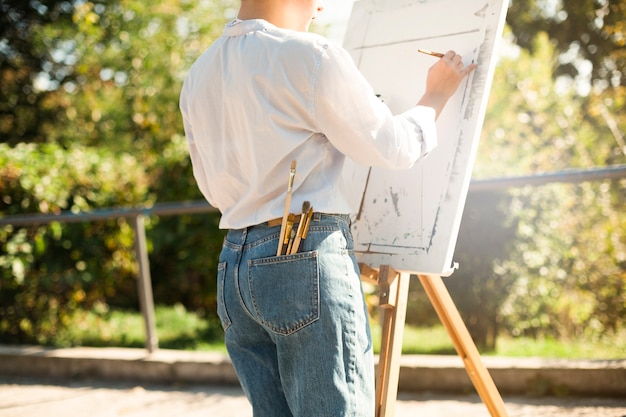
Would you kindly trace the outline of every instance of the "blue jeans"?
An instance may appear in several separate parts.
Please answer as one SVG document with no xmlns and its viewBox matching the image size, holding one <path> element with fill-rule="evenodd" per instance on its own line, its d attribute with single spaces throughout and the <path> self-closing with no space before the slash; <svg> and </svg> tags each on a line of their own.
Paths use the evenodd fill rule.
<svg viewBox="0 0 626 417">
<path fill-rule="evenodd" d="M 348 216 L 314 213 L 309 232 L 296 254 L 276 256 L 280 226 L 271 227 L 266 224 L 229 231 L 224 242 L 218 268 L 218 314 L 225 332 L 225 343 L 243 389 L 252 405 L 254 417 L 307 417 L 374 416 L 374 363 L 367 311 L 363 295 L 358 267 L 353 252 L 353 243 Z"/>
</svg>

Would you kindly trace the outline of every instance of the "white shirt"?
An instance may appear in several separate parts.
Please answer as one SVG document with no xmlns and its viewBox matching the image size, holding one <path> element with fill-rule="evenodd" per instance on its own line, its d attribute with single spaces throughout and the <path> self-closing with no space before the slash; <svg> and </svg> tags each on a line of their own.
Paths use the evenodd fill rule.
<svg viewBox="0 0 626 417">
<path fill-rule="evenodd" d="M 195 178 L 201 191 L 209 203 L 221 211 L 220 228 L 242 228 L 283 216 L 291 160 L 298 162 L 293 190 L 291 212 L 299 213 L 303 202 L 308 200 L 317 212 L 349 214 L 357 208 L 350 207 L 345 195 L 341 172 L 346 156 L 360 164 L 393 169 L 407 169 L 436 146 L 435 110 L 427 107 L 415 107 L 395 117 L 363 77 L 346 51 L 318 35 L 279 28 L 263 20 L 235 20 L 227 25 L 222 36 L 203 53 L 190 69 L 181 92 L 180 105 Z"/>
</svg>

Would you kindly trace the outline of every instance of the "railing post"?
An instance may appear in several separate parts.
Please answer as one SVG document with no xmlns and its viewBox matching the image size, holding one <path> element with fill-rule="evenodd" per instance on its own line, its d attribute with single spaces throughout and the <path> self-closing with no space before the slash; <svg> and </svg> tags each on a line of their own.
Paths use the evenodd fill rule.
<svg viewBox="0 0 626 417">
<path fill-rule="evenodd" d="M 139 266 L 138 289 L 138 294 L 146 331 L 146 340 L 145 345 L 147 350 L 151 353 L 158 349 L 158 336 L 156 330 L 153 296 L 149 263 L 143 213 L 132 217 L 132 224 L 135 235 L 135 247 L 136 257 Z"/>
</svg>

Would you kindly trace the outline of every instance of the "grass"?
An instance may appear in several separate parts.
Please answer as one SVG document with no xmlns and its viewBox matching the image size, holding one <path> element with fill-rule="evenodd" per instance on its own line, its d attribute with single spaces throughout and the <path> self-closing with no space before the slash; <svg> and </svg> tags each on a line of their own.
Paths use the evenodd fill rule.
<svg viewBox="0 0 626 417">
<path fill-rule="evenodd" d="M 145 347 L 145 327 L 142 315 L 137 312 L 110 310 L 101 306 L 89 311 L 81 311 L 74 314 L 67 329 L 57 335 L 57 339 L 51 343 L 56 346 L 133 347 Z M 156 306 L 155 311 L 155 317 L 159 346 L 166 349 L 225 351 L 221 326 L 217 318 L 210 320 L 199 317 L 196 313 L 188 312 L 181 304 L 173 306 Z"/>
<path fill-rule="evenodd" d="M 556 340 L 552 338 L 538 338 L 518 337 L 514 338 L 506 335 L 498 337 L 495 351 L 481 352 L 481 355 L 490 356 L 561 358 L 578 359 L 626 359 L 626 331 L 620 334 L 598 340 L 587 340 L 583 339 L 571 340 Z M 403 354 L 456 354 L 453 344 L 444 327 L 440 325 L 429 328 L 421 328 L 406 326 L 403 339 Z M 380 327 L 374 327 L 372 331 L 375 346 L 380 346 Z"/>
<path fill-rule="evenodd" d="M 403 354 L 456 354 L 455 348 L 443 326 L 438 326 L 427 328 L 420 328 L 409 326 L 405 326 L 403 337 L 402 350 Z M 372 338 L 376 353 L 378 353 L 380 344 L 382 329 L 378 324 L 372 324 Z"/>
<path fill-rule="evenodd" d="M 584 359 L 622 359 L 626 358 L 626 332 L 622 331 L 621 334 L 594 341 L 590 341 L 582 339 L 576 340 L 561 341 L 550 338 L 542 338 L 538 339 L 502 337 L 498 338 L 496 353 L 487 353 L 490 355 L 496 354 L 500 356 L 523 357 L 542 357 L 561 358 Z"/>
<path fill-rule="evenodd" d="M 76 313 L 72 318 L 72 322 L 66 331 L 60 333 L 53 344 L 59 346 L 92 346 L 143 347 L 145 338 L 144 322 L 140 313 L 135 312 L 113 311 L 100 307 L 93 310 Z M 520 357 L 533 357 L 584 359 L 626 359 L 626 333 L 621 334 L 592 341 L 583 339 L 562 341 L 551 339 L 514 338 L 505 336 L 499 336 L 496 351 L 481 353 L 485 355 Z M 222 329 L 217 318 L 208 320 L 188 311 L 180 304 L 172 307 L 158 306 L 155 311 L 159 346 L 166 349 L 177 349 L 225 352 Z M 423 329 L 406 325 L 403 340 L 403 354 L 456 354 L 454 347 L 445 329 L 441 325 Z M 380 343 L 381 332 L 380 326 L 372 325 L 372 336 L 376 352 Z"/>
</svg>

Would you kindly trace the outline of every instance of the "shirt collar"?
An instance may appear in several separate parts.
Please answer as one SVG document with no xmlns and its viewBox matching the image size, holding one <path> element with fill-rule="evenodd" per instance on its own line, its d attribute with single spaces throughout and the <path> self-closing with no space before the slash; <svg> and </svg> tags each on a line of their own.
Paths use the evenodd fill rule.
<svg viewBox="0 0 626 417">
<path fill-rule="evenodd" d="M 230 36 L 236 36 L 243 35 L 247 33 L 258 31 L 264 31 L 276 28 L 275 26 L 265 20 L 261 19 L 252 19 L 248 20 L 234 19 L 226 25 L 224 32 L 225 35 Z"/>
</svg>

